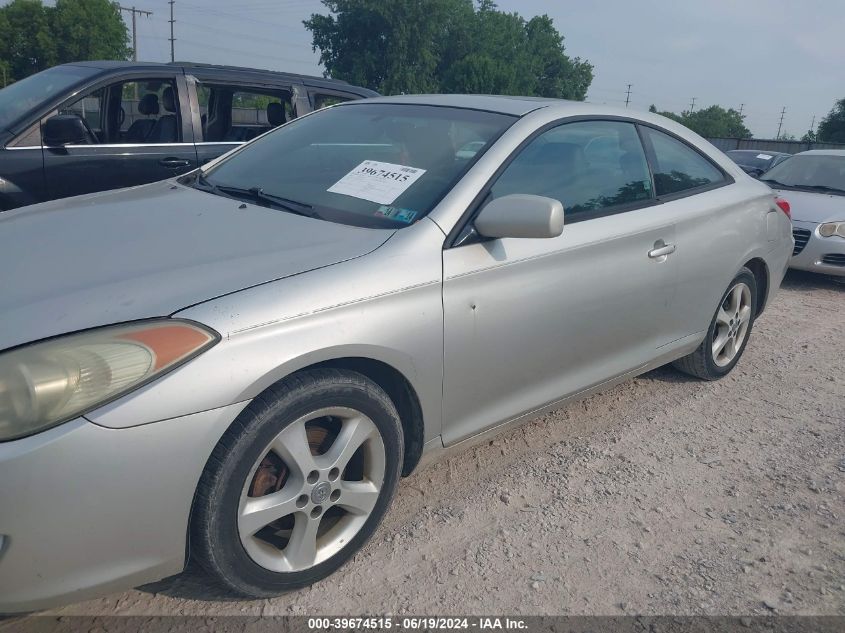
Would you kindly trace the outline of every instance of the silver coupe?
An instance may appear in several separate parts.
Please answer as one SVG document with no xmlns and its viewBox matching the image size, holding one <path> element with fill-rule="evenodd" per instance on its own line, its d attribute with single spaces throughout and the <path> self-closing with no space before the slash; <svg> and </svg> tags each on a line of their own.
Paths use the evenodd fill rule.
<svg viewBox="0 0 845 633">
<path fill-rule="evenodd" d="M 265 597 L 308 585 L 335 571 L 364 545 L 387 511 L 399 481 L 422 463 L 534 416 L 667 363 L 707 381 L 723 377 L 739 362 L 755 322 L 780 286 L 793 246 L 790 220 L 773 192 L 695 134 L 660 116 L 581 103 L 521 98 L 446 95 L 381 98 L 351 102 L 301 117 L 180 179 L 42 204 L 0 214 L 0 613 L 34 610 L 152 581 L 182 571 L 189 557 L 240 596 Z"/>
</svg>

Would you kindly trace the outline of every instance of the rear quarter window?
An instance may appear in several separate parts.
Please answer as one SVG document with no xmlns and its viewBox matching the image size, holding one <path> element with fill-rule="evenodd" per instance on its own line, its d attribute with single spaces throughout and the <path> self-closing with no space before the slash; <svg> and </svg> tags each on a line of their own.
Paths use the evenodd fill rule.
<svg viewBox="0 0 845 633">
<path fill-rule="evenodd" d="M 655 187 L 657 196 L 663 196 L 700 188 L 726 181 L 723 173 L 712 163 L 697 151 L 685 143 L 669 135 L 649 127 L 642 127 L 643 131 L 653 150 L 653 167 Z"/>
</svg>

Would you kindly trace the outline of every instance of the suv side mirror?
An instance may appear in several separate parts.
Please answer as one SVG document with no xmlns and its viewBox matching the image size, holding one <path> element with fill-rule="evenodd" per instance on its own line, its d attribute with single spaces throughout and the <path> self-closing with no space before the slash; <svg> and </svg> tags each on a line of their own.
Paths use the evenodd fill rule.
<svg viewBox="0 0 845 633">
<path fill-rule="evenodd" d="M 495 199 L 485 206 L 476 218 L 474 225 L 480 236 L 491 238 L 552 238 L 561 235 L 564 223 L 564 214 L 562 202 L 551 198 L 527 194 L 512 194 Z"/>
<path fill-rule="evenodd" d="M 44 125 L 43 132 L 44 144 L 50 146 L 58 146 L 82 144 L 88 144 L 88 132 L 83 121 L 78 115 L 72 114 L 65 115 L 57 115 L 47 119 Z"/>
</svg>

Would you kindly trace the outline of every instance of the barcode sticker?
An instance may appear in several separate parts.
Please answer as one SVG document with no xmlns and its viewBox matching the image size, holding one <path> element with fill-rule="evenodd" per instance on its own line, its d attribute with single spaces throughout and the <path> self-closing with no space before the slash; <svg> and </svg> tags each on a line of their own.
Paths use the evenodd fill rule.
<svg viewBox="0 0 845 633">
<path fill-rule="evenodd" d="M 328 192 L 351 196 L 384 205 L 390 205 L 427 171 L 423 169 L 376 161 L 365 160 L 328 189 Z"/>
</svg>

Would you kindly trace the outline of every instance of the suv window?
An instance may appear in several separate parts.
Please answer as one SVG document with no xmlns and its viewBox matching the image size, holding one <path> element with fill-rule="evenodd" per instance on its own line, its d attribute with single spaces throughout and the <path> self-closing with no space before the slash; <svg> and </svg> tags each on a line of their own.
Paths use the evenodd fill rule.
<svg viewBox="0 0 845 633">
<path fill-rule="evenodd" d="M 97 138 L 102 144 L 103 126 L 103 115 L 105 111 L 105 100 L 106 90 L 103 88 L 82 97 L 76 101 L 60 108 L 57 114 L 64 115 L 75 114 L 84 120 Z"/>
<path fill-rule="evenodd" d="M 115 142 L 126 143 L 174 143 L 180 141 L 179 106 L 175 84 L 170 80 L 126 81 L 112 93 L 116 101 L 119 97 L 120 104 L 117 114 L 117 132 Z"/>
<path fill-rule="evenodd" d="M 246 88 L 213 84 L 197 84 L 197 96 L 200 109 L 203 138 L 204 142 L 246 142 L 294 118 L 295 116 L 290 92 L 263 88 Z"/>
<path fill-rule="evenodd" d="M 611 121 L 586 121 L 565 124 L 549 130 L 536 138 L 514 159 L 492 187 L 491 194 L 493 199 L 516 193 L 540 195 L 557 199 L 563 204 L 567 219 L 583 217 L 617 207 L 651 199 L 651 182 L 645 154 L 634 124 Z"/>
<path fill-rule="evenodd" d="M 316 110 L 340 103 L 352 100 L 350 98 L 337 95 L 321 94 L 313 94 L 314 108 Z"/>
<path fill-rule="evenodd" d="M 181 129 L 179 113 L 179 102 L 174 81 L 170 79 L 151 79 L 116 83 L 96 90 L 59 109 L 59 114 L 75 114 L 84 119 L 100 144 L 141 144 L 152 143 L 165 144 L 181 142 Z"/>
<path fill-rule="evenodd" d="M 658 196 L 680 192 L 724 181 L 724 175 L 710 161 L 685 143 L 669 135 L 648 127 L 642 127 L 644 134 L 652 146 L 656 163 L 653 167 L 656 192 Z"/>
</svg>

